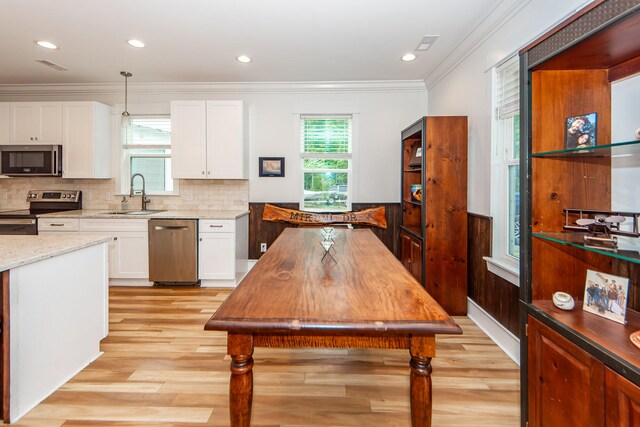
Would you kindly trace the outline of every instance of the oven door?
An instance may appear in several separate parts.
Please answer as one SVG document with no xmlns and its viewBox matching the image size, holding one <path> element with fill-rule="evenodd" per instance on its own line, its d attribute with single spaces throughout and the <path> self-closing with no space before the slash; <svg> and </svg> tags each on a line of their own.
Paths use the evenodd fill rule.
<svg viewBox="0 0 640 427">
<path fill-rule="evenodd" d="M 37 235 L 37 220 L 34 218 L 0 218 L 0 235 Z"/>
<path fill-rule="evenodd" d="M 47 146 L 4 146 L 0 147 L 0 174 L 11 176 L 60 176 L 62 169 L 61 161 L 62 155 L 62 147 L 58 145 L 49 145 Z"/>
</svg>

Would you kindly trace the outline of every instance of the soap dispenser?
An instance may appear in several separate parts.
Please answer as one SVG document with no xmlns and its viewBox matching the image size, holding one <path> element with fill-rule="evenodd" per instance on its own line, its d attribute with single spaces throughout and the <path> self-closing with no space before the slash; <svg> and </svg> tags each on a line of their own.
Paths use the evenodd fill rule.
<svg viewBox="0 0 640 427">
<path fill-rule="evenodd" d="M 121 201 L 121 210 L 128 210 L 128 200 L 126 196 L 123 196 L 122 200 Z"/>
</svg>

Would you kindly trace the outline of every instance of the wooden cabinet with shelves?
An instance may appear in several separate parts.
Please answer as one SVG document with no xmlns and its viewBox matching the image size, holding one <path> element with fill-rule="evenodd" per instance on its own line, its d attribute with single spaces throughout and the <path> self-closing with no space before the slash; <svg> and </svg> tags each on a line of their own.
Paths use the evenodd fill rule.
<svg viewBox="0 0 640 427">
<path fill-rule="evenodd" d="M 172 178 L 199 179 L 248 179 L 248 143 L 247 112 L 242 101 L 171 101 L 172 140 Z"/>
<path fill-rule="evenodd" d="M 633 182 L 634 170 L 640 170 L 640 143 L 632 133 L 620 140 L 614 139 L 616 122 L 612 84 L 621 79 L 639 78 L 640 66 L 640 8 L 615 1 L 601 1 L 591 5 L 521 52 L 522 140 L 528 142 L 521 147 L 521 185 L 523 200 L 521 208 L 521 306 L 527 315 L 522 317 L 528 325 L 528 338 L 521 341 L 523 391 L 522 424 L 538 425 L 638 425 L 635 411 L 640 381 L 640 350 L 630 342 L 629 335 L 640 328 L 640 238 L 618 236 L 618 248 L 614 249 L 584 241 L 586 232 L 569 230 L 565 209 L 637 212 L 637 184 Z M 583 310 L 587 269 L 629 278 L 626 324 L 620 324 Z M 568 118 L 596 112 L 596 147 L 566 148 L 565 141 Z M 571 311 L 563 311 L 552 305 L 552 294 L 562 290 L 573 296 L 577 306 Z M 560 394 L 565 398 L 560 405 L 553 395 L 568 382 L 574 391 Z M 622 421 L 612 418 L 609 404 L 624 409 L 620 414 Z M 616 168 L 620 158 L 624 160 L 624 168 Z M 586 418 L 578 418 L 574 412 L 583 412 Z M 592 399 L 592 390 L 597 390 L 597 399 Z M 621 394 L 617 390 L 624 389 L 623 384 L 630 386 Z M 553 354 L 551 344 L 560 350 Z M 556 364 L 554 357 L 564 359 Z M 580 395 L 581 402 L 573 402 Z"/>
<path fill-rule="evenodd" d="M 401 158 L 401 201 L 402 207 L 401 230 L 401 260 L 406 267 L 446 311 L 452 315 L 466 315 L 467 281 L 467 222 L 466 213 L 467 191 L 467 117 L 435 117 L 424 117 L 402 131 Z"/>
</svg>

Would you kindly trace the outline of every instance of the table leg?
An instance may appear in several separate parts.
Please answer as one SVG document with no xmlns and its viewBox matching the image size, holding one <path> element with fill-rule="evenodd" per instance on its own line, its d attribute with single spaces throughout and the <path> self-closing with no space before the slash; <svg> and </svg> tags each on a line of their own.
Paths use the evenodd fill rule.
<svg viewBox="0 0 640 427">
<path fill-rule="evenodd" d="M 411 369 L 410 380 L 410 398 L 412 427 L 430 427 L 432 419 L 432 385 L 431 374 L 432 370 L 431 363 L 432 356 L 435 356 L 435 337 L 412 337 L 410 350 L 411 358 L 410 365 Z"/>
<path fill-rule="evenodd" d="M 231 372 L 229 400 L 230 398 L 230 422 L 232 427 L 249 427 L 251 416 L 253 385 L 253 374 L 252 370 L 253 364 L 253 344 L 251 335 L 239 335 L 230 333 L 228 336 L 228 353 L 231 357 Z"/>
</svg>

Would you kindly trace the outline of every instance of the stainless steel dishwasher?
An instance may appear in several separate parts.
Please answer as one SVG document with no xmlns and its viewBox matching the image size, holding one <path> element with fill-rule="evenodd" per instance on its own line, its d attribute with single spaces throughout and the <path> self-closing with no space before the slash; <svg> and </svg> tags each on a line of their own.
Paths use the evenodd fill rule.
<svg viewBox="0 0 640 427">
<path fill-rule="evenodd" d="M 149 237 L 149 280 L 161 284 L 194 284 L 198 282 L 197 220 L 182 220 L 150 219 L 148 223 Z"/>
</svg>

